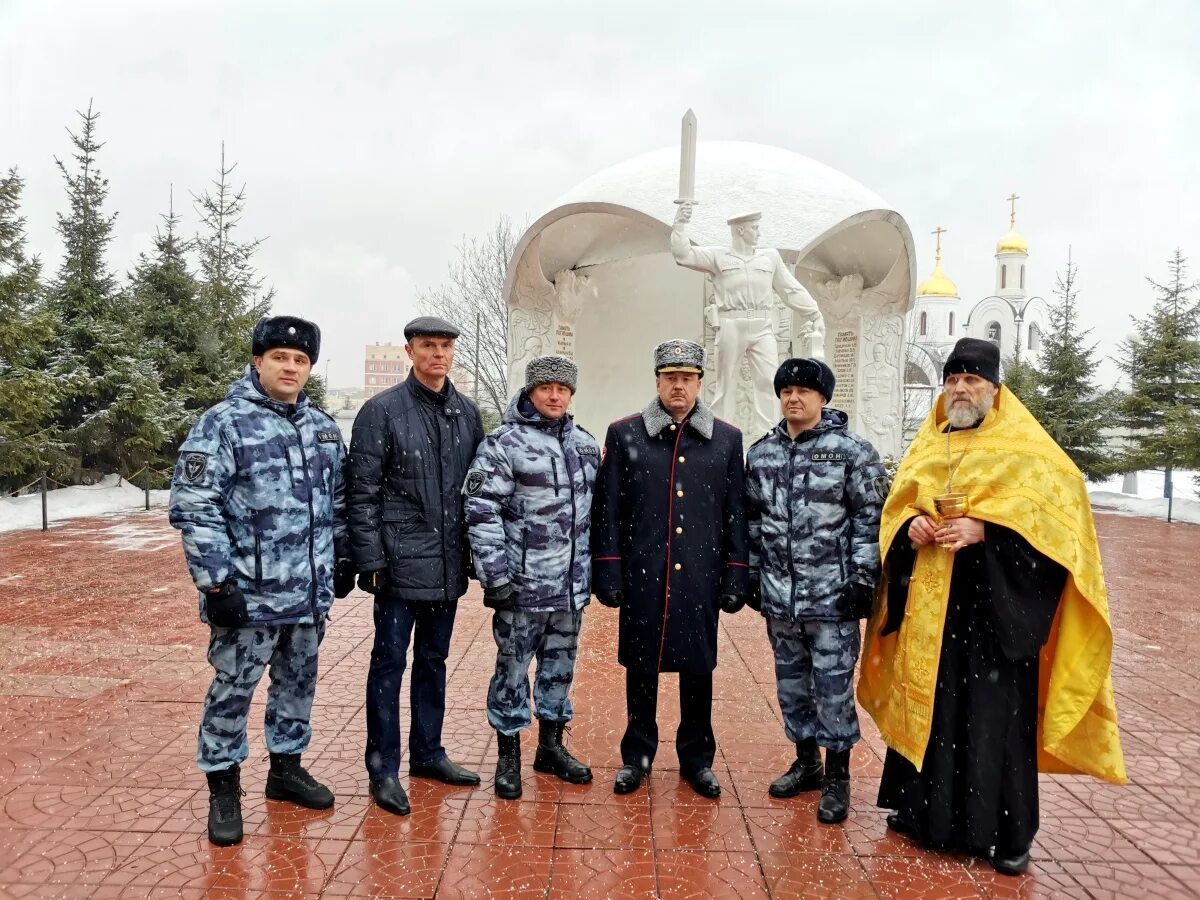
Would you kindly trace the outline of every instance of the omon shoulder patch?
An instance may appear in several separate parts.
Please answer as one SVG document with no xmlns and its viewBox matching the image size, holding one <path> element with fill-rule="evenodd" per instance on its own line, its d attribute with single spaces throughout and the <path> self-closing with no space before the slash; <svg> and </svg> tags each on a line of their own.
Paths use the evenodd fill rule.
<svg viewBox="0 0 1200 900">
<path fill-rule="evenodd" d="M 470 496 L 478 496 L 481 492 L 486 478 L 486 474 L 483 470 L 477 469 L 473 469 L 468 472 L 464 487 L 464 493 Z"/>
<path fill-rule="evenodd" d="M 185 479 L 190 482 L 195 483 L 201 479 L 206 471 L 210 454 L 199 452 L 190 452 L 185 455 L 184 459 L 183 474 Z"/>
</svg>

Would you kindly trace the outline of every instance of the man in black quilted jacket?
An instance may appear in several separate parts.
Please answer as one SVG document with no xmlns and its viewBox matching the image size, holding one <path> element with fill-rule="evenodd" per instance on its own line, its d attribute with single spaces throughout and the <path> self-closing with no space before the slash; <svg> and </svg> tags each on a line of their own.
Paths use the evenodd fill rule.
<svg viewBox="0 0 1200 900">
<path fill-rule="evenodd" d="M 459 329 L 445 320 L 425 315 L 405 325 L 404 334 L 412 368 L 407 380 L 367 400 L 354 422 L 347 468 L 347 512 L 352 550 L 362 589 L 374 595 L 375 636 L 367 682 L 367 737 L 365 757 L 372 797 L 381 808 L 401 816 L 411 812 L 407 796 L 398 779 L 400 756 L 400 692 L 410 638 L 414 637 L 408 774 L 458 785 L 478 785 L 480 777 L 450 761 L 441 741 L 445 701 L 446 666 L 457 603 L 468 587 L 469 554 L 461 496 L 465 476 L 484 434 L 478 406 L 457 391 L 448 378 Z"/>
</svg>

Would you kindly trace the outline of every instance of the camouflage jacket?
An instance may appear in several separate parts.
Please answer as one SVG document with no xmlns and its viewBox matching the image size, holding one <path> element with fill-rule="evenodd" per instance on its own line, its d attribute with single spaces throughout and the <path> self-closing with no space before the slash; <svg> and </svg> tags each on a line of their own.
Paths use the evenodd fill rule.
<svg viewBox="0 0 1200 900">
<path fill-rule="evenodd" d="M 203 413 L 182 445 L 171 483 L 169 522 L 181 531 L 185 558 L 200 595 L 200 615 L 205 622 L 204 592 L 233 577 L 247 599 L 250 624 L 312 623 L 326 614 L 333 601 L 332 575 L 335 558 L 349 555 L 343 497 L 344 444 L 335 421 L 301 395 L 297 404 L 285 404 L 267 397 L 252 369 L 230 388 L 226 399 Z"/>
<path fill-rule="evenodd" d="M 881 509 L 887 490 L 884 468 L 872 444 L 848 429 L 846 414 L 826 407 L 818 424 L 791 440 L 784 421 L 753 445 L 747 455 L 747 506 L 751 571 L 759 572 L 763 615 L 782 620 L 838 621 L 846 618 L 837 601 L 847 580 L 875 586 L 880 570 L 878 537 Z"/>
<path fill-rule="evenodd" d="M 589 601 L 591 576 L 590 523 L 593 490 L 600 459 L 598 443 L 568 415 L 558 421 L 547 420 L 537 413 L 522 392 L 510 402 L 499 427 L 481 443 L 464 487 L 468 534 L 478 578 L 486 588 L 511 581 L 520 610 L 557 611 L 582 608 Z"/>
</svg>

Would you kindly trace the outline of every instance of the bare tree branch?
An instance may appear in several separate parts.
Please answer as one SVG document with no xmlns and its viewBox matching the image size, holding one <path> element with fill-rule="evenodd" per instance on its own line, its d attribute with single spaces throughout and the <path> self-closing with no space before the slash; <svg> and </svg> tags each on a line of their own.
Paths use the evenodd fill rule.
<svg viewBox="0 0 1200 900">
<path fill-rule="evenodd" d="M 423 313 L 439 316 L 455 324 L 461 331 L 454 365 L 472 376 L 479 404 L 498 413 L 503 410 L 508 399 L 507 366 L 508 307 L 503 294 L 504 278 L 516 241 L 510 220 L 503 216 L 488 235 L 463 239 L 458 248 L 458 256 L 448 267 L 447 281 L 440 286 L 419 292 L 418 301 Z"/>
</svg>

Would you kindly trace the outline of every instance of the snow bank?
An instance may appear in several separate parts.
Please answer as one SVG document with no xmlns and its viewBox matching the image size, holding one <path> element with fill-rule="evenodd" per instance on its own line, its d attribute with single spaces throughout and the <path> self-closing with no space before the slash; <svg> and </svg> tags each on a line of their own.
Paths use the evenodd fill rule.
<svg viewBox="0 0 1200 900">
<path fill-rule="evenodd" d="M 1162 470 L 1146 470 L 1136 473 L 1136 493 L 1123 493 L 1124 477 L 1118 476 L 1090 485 L 1089 496 L 1093 507 L 1105 511 L 1135 516 L 1166 519 L 1168 502 L 1163 496 L 1165 476 Z M 1200 498 L 1193 471 L 1174 471 L 1172 480 L 1174 500 L 1172 508 L 1172 519 L 1177 521 L 1200 524 Z"/>
<path fill-rule="evenodd" d="M 106 476 L 96 485 L 61 488 L 49 491 L 47 497 L 48 518 L 52 523 L 72 518 L 110 515 L 144 507 L 144 491 L 115 475 Z M 14 498 L 8 497 L 0 498 L 0 532 L 41 527 L 41 497 L 38 492 Z M 151 490 L 150 495 L 151 507 L 167 507 L 169 490 Z"/>
</svg>

